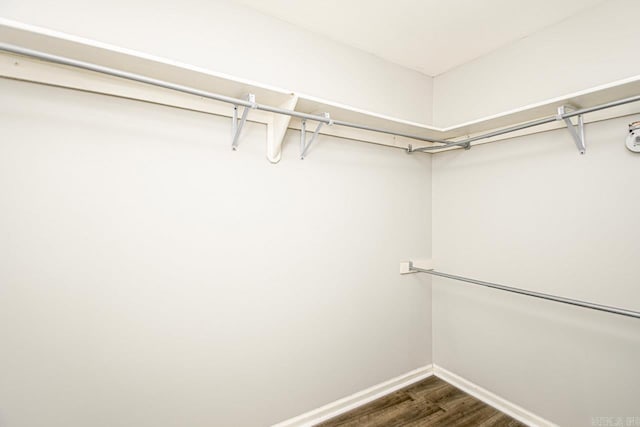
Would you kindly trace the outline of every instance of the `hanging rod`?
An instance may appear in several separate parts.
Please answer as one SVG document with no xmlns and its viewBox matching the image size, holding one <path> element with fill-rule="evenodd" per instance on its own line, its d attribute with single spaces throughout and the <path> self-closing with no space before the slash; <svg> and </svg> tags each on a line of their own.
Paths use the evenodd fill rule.
<svg viewBox="0 0 640 427">
<path fill-rule="evenodd" d="M 440 272 L 430 269 L 415 268 L 410 260 L 409 265 L 409 271 L 414 271 L 461 281 L 473 284 L 524 295 L 581 307 L 621 315 L 640 319 L 640 312 L 611 306 L 604 305 L 568 298 L 537 292 L 522 289 L 464 277 Z"/>
<path fill-rule="evenodd" d="M 494 131 L 472 137 L 468 137 L 459 141 L 451 142 L 450 140 L 446 145 L 431 147 L 409 148 L 408 152 L 428 152 L 440 150 L 453 147 L 462 147 L 466 149 L 470 148 L 472 142 L 510 133 L 529 128 L 557 121 L 565 121 L 573 117 L 580 117 L 584 114 L 615 107 L 626 104 L 640 101 L 640 95 L 630 97 L 595 106 L 570 111 L 560 110 L 557 115 L 535 120 L 517 125 Z M 582 155 L 585 152 L 581 151 Z"/>
<path fill-rule="evenodd" d="M 244 99 L 236 98 L 201 90 L 112 68 L 21 47 L 0 42 L 0 51 L 12 53 L 62 65 L 69 66 L 159 87 L 231 104 L 236 108 L 240 106 L 298 118 L 304 120 L 310 120 L 329 125 L 335 125 L 402 137 L 424 142 L 436 143 L 442 145 L 414 148 L 410 145 L 406 152 L 432 152 L 455 147 L 470 148 L 472 143 L 476 141 L 506 134 L 529 128 L 546 124 L 557 121 L 563 121 L 567 122 L 570 118 L 609 108 L 640 101 L 640 95 L 635 96 L 595 106 L 568 111 L 563 109 L 559 110 L 557 115 L 539 119 L 456 141 L 426 137 L 344 121 L 331 119 L 323 115 L 310 114 L 253 102 Z M 582 146 L 581 153 L 584 153 L 584 140 L 582 137 Z"/>
<path fill-rule="evenodd" d="M 116 69 L 47 53 L 8 44 L 0 43 L 0 51 L 26 56 L 53 63 L 82 69 L 155 86 L 231 104 L 278 114 L 286 115 L 297 118 L 311 120 L 322 123 L 365 130 L 385 134 L 404 137 L 411 139 L 427 142 L 445 144 L 443 147 L 450 143 L 450 141 L 440 139 L 424 137 L 380 128 L 343 121 L 333 120 L 323 115 L 314 115 L 257 103 L 197 89 Z"/>
</svg>

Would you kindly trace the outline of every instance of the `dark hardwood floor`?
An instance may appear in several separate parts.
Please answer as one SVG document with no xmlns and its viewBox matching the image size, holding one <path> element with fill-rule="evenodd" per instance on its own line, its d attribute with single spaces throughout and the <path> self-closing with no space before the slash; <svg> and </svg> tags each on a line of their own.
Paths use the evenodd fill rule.
<svg viewBox="0 0 640 427">
<path fill-rule="evenodd" d="M 525 425 L 504 414 L 436 377 L 432 376 L 424 380 L 385 396 L 370 403 L 317 425 L 316 427 L 379 426 L 391 427 L 396 426 L 419 426 L 460 427 L 464 426 L 499 427 L 520 427 Z"/>
</svg>

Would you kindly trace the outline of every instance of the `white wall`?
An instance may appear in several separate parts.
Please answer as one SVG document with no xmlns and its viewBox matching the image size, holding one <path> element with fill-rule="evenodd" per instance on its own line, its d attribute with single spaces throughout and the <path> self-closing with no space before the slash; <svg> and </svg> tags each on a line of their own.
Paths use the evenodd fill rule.
<svg viewBox="0 0 640 427">
<path fill-rule="evenodd" d="M 432 117 L 432 78 L 386 61 L 367 53 L 327 39 L 240 5 L 225 0 L 184 0 L 179 2 L 164 0 L 113 0 L 106 2 L 88 2 L 80 0 L 62 0 L 54 2 L 38 0 L 3 0 L 0 4 L 0 16 L 11 19 L 133 49 L 295 91 L 312 95 L 376 112 L 419 122 L 430 122 Z"/>
<path fill-rule="evenodd" d="M 430 331 L 431 306 L 429 278 L 398 275 L 398 261 L 417 255 L 430 257 L 430 156 L 408 156 L 401 150 L 321 136 L 306 161 L 298 161 L 298 133 L 289 131 L 282 162 L 274 166 L 265 160 L 265 127 L 249 122 L 237 153 L 230 150 L 228 119 L 125 100 L 0 79 L 0 125 L 3 130 L 0 151 L 0 426 L 247 426 L 264 425 L 286 419 L 431 362 Z"/>
<path fill-rule="evenodd" d="M 633 0 L 610 0 L 532 35 L 438 76 L 434 79 L 434 123 L 438 126 L 449 126 L 480 118 L 549 99 L 640 74 L 640 57 L 637 53 L 637 43 L 640 38 L 640 26 L 634 23 L 634 18 L 640 15 L 640 2 Z"/>
<path fill-rule="evenodd" d="M 449 152 L 433 156 L 433 255 L 438 271 L 599 303 L 640 310 L 640 253 L 638 219 L 640 208 L 640 156 L 627 152 L 623 143 L 628 124 L 640 115 L 587 125 L 588 152 L 580 157 L 566 129 L 542 133 L 477 147 L 469 151 Z M 433 283 L 434 363 L 562 426 L 592 425 L 592 417 L 638 417 L 640 406 L 640 321 L 438 278 Z"/>
</svg>

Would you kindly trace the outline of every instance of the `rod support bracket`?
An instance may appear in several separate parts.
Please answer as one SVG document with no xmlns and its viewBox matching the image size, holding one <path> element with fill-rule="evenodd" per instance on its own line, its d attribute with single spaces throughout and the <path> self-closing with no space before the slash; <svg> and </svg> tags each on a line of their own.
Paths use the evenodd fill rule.
<svg viewBox="0 0 640 427">
<path fill-rule="evenodd" d="M 322 126 L 326 124 L 332 127 L 333 121 L 328 112 L 321 113 L 319 118 L 323 121 L 318 122 L 317 126 L 310 139 L 307 142 L 306 131 L 306 120 L 302 120 L 301 125 L 300 148 L 301 151 L 300 158 L 303 161 L 310 147 L 316 140 L 320 130 Z"/>
<path fill-rule="evenodd" d="M 247 118 L 248 112 L 251 109 L 257 109 L 258 105 L 256 102 L 255 94 L 250 93 L 245 96 L 245 99 L 251 104 L 245 107 L 243 111 L 240 119 L 238 119 L 238 105 L 234 105 L 232 123 L 231 132 L 232 144 L 232 150 L 236 152 L 239 142 L 239 138 Z"/>
<path fill-rule="evenodd" d="M 566 114 L 576 110 L 576 108 L 570 105 L 563 105 L 557 108 L 556 120 L 562 120 L 567 124 L 567 128 L 573 139 L 580 154 L 583 155 L 586 151 L 586 142 L 584 128 L 583 114 L 578 115 L 577 124 L 574 125 L 570 117 L 566 117 Z"/>
</svg>

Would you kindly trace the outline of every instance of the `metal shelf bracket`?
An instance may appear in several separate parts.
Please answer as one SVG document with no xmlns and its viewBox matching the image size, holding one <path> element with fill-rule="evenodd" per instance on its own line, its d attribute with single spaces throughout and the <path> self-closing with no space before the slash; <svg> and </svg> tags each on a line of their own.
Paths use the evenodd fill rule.
<svg viewBox="0 0 640 427">
<path fill-rule="evenodd" d="M 236 151 L 239 143 L 239 138 L 247 118 L 248 112 L 251 109 L 257 109 L 257 104 L 255 100 L 255 95 L 250 93 L 246 96 L 246 100 L 252 104 L 244 109 L 241 117 L 238 121 L 238 105 L 234 105 L 233 110 L 233 114 L 231 132 L 232 144 L 232 150 Z"/>
<path fill-rule="evenodd" d="M 568 105 L 564 105 L 559 107 L 558 108 L 557 120 L 563 120 L 566 124 L 569 132 L 573 138 L 578 149 L 580 154 L 585 154 L 586 150 L 586 142 L 585 138 L 583 117 L 582 114 L 578 115 L 577 124 L 574 125 L 570 118 L 571 117 L 565 117 L 565 114 L 577 110 L 573 107 Z"/>
<path fill-rule="evenodd" d="M 301 124 L 300 147 L 301 154 L 300 155 L 300 159 L 303 161 L 310 147 L 315 141 L 317 137 L 320 130 L 324 124 L 328 124 L 330 127 L 333 123 L 333 121 L 330 117 L 330 115 L 328 112 L 320 113 L 328 121 L 320 121 L 308 142 L 307 141 L 306 132 L 307 134 L 306 125 L 306 120 L 302 120 Z"/>
</svg>

